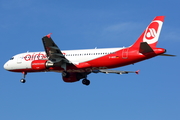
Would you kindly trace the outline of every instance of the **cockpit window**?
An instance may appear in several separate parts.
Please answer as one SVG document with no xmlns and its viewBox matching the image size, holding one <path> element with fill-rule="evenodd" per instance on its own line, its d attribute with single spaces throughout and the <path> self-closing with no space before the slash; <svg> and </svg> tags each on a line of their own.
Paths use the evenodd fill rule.
<svg viewBox="0 0 180 120">
<path fill-rule="evenodd" d="M 13 57 L 11 58 L 9 59 L 12 60 L 15 58 Z"/>
</svg>

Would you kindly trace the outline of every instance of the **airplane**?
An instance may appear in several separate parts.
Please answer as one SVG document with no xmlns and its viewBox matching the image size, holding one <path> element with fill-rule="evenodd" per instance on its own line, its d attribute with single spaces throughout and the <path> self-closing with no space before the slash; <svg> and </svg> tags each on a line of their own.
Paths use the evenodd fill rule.
<svg viewBox="0 0 180 120">
<path fill-rule="evenodd" d="M 51 37 L 51 33 L 43 37 L 42 40 L 44 47 L 45 52 L 30 52 L 18 54 L 14 56 L 4 64 L 4 69 L 13 72 L 20 72 L 23 74 L 23 78 L 19 81 L 22 83 L 26 82 L 25 78 L 27 73 L 36 72 L 55 72 L 62 73 L 62 78 L 64 82 L 74 82 L 78 81 L 82 79 L 82 84 L 86 85 L 90 85 L 90 80 L 87 79 L 87 76 L 91 73 L 106 73 L 106 74 L 110 73 L 123 74 L 134 73 L 138 74 L 140 70 L 134 71 L 128 71 L 110 70 L 113 68 L 121 67 L 139 62 L 153 57 L 160 56 L 174 56 L 176 55 L 165 54 L 166 49 L 162 48 L 158 48 L 156 47 L 159 37 L 164 20 L 165 16 L 156 16 L 136 41 L 135 43 L 128 47 L 110 48 L 103 48 L 72 50 L 63 50 L 65 51 L 60 50 Z"/>
</svg>

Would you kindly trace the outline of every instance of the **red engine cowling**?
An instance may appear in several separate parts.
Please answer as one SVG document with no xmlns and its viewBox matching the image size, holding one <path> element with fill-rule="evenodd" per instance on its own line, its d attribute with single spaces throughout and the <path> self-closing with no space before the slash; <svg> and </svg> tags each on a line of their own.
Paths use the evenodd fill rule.
<svg viewBox="0 0 180 120">
<path fill-rule="evenodd" d="M 78 73 L 69 73 L 68 77 L 64 77 L 62 76 L 63 81 L 66 82 L 75 82 L 81 80 L 79 79 L 78 78 Z"/>
<path fill-rule="evenodd" d="M 33 70 L 37 70 L 41 71 L 45 70 L 49 67 L 52 67 L 53 65 L 53 63 L 47 60 L 34 60 L 36 61 L 32 61 L 31 66 L 31 67 Z"/>
</svg>

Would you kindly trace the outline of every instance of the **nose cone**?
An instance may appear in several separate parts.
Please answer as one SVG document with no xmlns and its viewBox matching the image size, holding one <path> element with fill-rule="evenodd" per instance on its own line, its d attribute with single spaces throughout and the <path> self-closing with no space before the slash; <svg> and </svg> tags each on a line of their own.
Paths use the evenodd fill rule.
<svg viewBox="0 0 180 120">
<path fill-rule="evenodd" d="M 7 61 L 4 65 L 4 69 L 6 70 L 10 70 L 9 69 Z"/>
</svg>

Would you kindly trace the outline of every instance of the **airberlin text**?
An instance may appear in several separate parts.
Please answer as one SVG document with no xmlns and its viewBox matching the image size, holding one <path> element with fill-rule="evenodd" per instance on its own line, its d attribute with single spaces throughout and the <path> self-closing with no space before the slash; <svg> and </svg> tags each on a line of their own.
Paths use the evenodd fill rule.
<svg viewBox="0 0 180 120">
<path fill-rule="evenodd" d="M 38 60 L 47 59 L 46 55 L 41 53 L 36 54 L 38 53 L 34 53 L 32 54 L 28 54 L 23 58 L 27 61 L 29 61 Z"/>
</svg>

